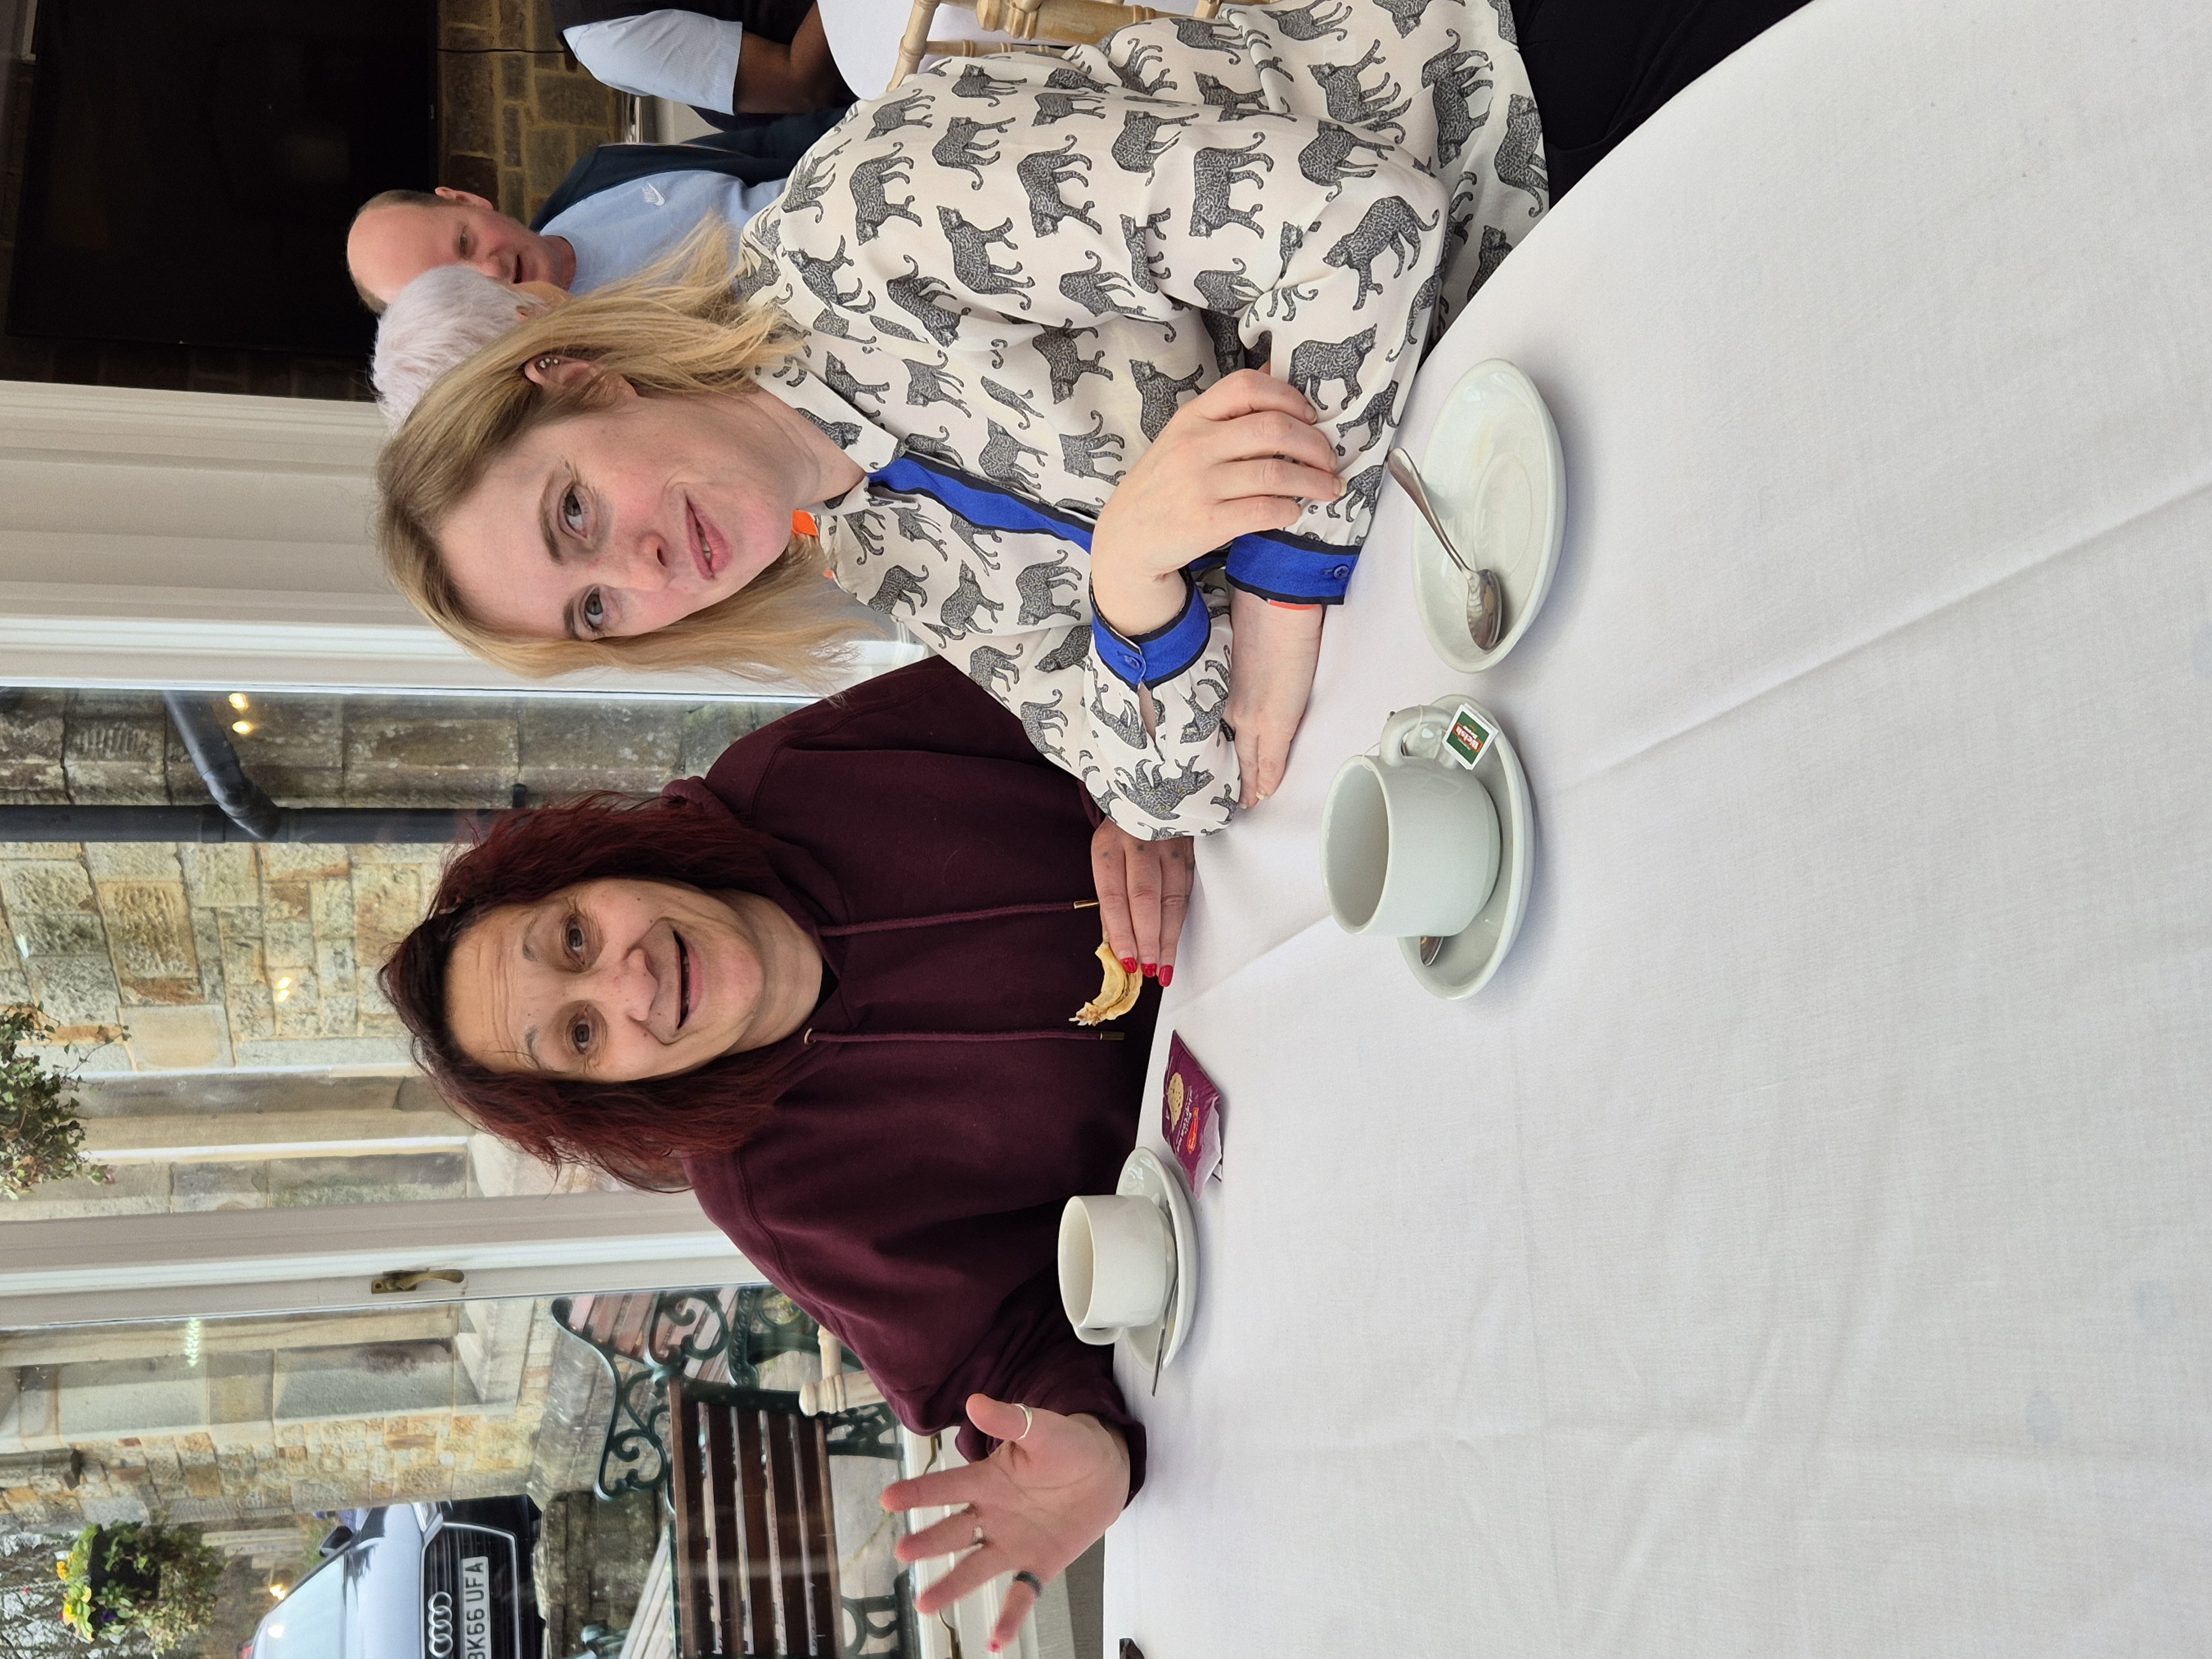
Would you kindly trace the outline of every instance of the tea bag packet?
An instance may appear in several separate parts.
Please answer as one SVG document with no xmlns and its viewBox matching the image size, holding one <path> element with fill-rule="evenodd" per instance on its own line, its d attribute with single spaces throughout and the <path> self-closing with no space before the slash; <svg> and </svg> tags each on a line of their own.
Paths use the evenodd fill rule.
<svg viewBox="0 0 2212 1659">
<path fill-rule="evenodd" d="M 1491 744 L 1495 734 L 1486 719 L 1468 705 L 1461 704 L 1444 733 L 1438 751 L 1439 760 L 1472 770 Z"/>
<path fill-rule="evenodd" d="M 1216 1175 L 1221 1161 L 1221 1091 L 1178 1036 L 1172 1036 L 1164 1085 L 1162 1133 L 1186 1176 L 1194 1199 L 1208 1178 Z"/>
</svg>

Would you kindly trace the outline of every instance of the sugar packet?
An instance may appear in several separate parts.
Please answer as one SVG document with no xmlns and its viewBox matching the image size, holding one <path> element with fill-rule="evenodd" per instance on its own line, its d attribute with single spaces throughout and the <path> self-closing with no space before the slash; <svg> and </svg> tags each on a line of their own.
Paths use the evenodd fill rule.
<svg viewBox="0 0 2212 1659">
<path fill-rule="evenodd" d="M 1221 1161 L 1221 1092 L 1179 1036 L 1172 1035 L 1164 1086 L 1162 1133 L 1184 1172 L 1193 1197 L 1196 1197 L 1209 1177 L 1215 1176 Z"/>
</svg>

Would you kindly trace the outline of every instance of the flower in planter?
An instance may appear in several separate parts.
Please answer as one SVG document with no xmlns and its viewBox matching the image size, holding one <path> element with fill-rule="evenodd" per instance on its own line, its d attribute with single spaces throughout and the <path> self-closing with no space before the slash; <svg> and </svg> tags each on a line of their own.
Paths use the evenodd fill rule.
<svg viewBox="0 0 2212 1659">
<path fill-rule="evenodd" d="M 222 1573 L 222 1559 L 191 1529 L 149 1522 L 85 1528 L 60 1570 L 67 1583 L 62 1620 L 86 1643 L 118 1630 L 143 1632 L 156 1653 L 165 1653 L 205 1625 L 214 1616 L 216 1586 Z"/>
</svg>

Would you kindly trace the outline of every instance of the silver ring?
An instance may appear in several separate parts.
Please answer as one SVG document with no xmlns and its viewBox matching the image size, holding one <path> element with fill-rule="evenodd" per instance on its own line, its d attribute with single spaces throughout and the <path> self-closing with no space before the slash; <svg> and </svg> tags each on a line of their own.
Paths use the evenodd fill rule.
<svg viewBox="0 0 2212 1659">
<path fill-rule="evenodd" d="M 978 1547 L 981 1546 L 985 1540 L 984 1527 L 979 1522 L 973 1528 L 972 1545 Z"/>
<path fill-rule="evenodd" d="M 1024 1428 L 1021 1434 L 1014 1437 L 1017 1442 L 1024 1440 L 1034 1425 L 1034 1419 L 1031 1408 L 1025 1405 L 1019 1405 L 1018 1408 L 1023 1412 L 1024 1418 Z"/>
</svg>

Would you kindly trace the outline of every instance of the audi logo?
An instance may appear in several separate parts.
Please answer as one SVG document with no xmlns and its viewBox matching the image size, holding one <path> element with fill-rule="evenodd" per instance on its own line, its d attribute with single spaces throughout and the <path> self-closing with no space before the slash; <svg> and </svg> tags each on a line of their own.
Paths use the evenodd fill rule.
<svg viewBox="0 0 2212 1659">
<path fill-rule="evenodd" d="M 441 1589 L 430 1597 L 426 1607 L 426 1639 L 430 1659 L 448 1659 L 453 1650 L 453 1613 L 451 1595 Z"/>
</svg>

